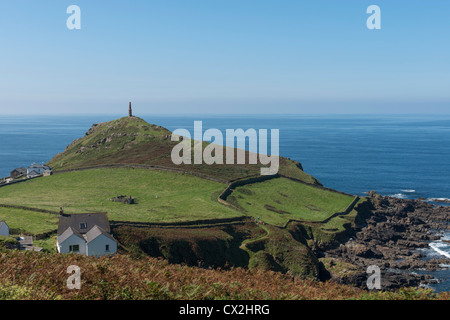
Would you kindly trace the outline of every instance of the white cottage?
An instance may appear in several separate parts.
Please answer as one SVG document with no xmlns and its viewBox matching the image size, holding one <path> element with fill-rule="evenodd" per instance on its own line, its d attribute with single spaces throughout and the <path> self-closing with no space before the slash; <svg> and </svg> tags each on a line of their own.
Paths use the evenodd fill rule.
<svg viewBox="0 0 450 320">
<path fill-rule="evenodd" d="M 10 235 L 9 231 L 10 231 L 8 226 L 5 221 L 1 220 L 0 221 L 0 236 L 5 236 L 9 237 Z"/>
<path fill-rule="evenodd" d="M 32 165 L 27 168 L 27 178 L 31 178 L 36 177 L 42 175 L 51 175 L 53 169 L 46 165 L 33 163 Z"/>
<path fill-rule="evenodd" d="M 117 252 L 117 242 L 110 233 L 109 221 L 106 213 L 69 214 L 60 213 L 57 237 L 57 249 L 59 253 L 75 253 L 90 256 L 100 256 L 114 254 Z"/>
</svg>

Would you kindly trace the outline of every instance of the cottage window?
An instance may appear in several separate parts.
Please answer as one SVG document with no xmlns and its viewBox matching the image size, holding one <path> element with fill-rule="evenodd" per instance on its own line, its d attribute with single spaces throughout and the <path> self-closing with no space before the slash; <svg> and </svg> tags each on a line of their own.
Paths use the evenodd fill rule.
<svg viewBox="0 0 450 320">
<path fill-rule="evenodd" d="M 69 251 L 72 252 L 79 252 L 79 245 L 70 245 L 69 247 Z"/>
<path fill-rule="evenodd" d="M 87 229 L 87 223 L 80 223 L 80 229 Z"/>
<path fill-rule="evenodd" d="M 107 243 L 105 250 L 106 248 L 106 251 L 109 251 L 109 245 Z"/>
</svg>

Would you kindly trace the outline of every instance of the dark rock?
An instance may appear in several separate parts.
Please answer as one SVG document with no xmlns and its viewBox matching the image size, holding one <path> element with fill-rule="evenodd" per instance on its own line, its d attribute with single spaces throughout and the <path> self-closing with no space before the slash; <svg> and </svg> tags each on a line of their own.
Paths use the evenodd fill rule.
<svg viewBox="0 0 450 320">
<path fill-rule="evenodd" d="M 134 204 L 136 199 L 131 196 L 127 196 L 121 195 L 110 199 L 108 200 L 115 202 L 120 202 L 126 204 Z"/>
<path fill-rule="evenodd" d="M 450 259 L 442 258 L 427 260 L 423 260 L 423 255 L 416 250 L 429 247 L 429 241 L 440 239 L 439 230 L 449 230 L 450 207 L 437 207 L 419 200 L 409 200 L 382 196 L 373 191 L 368 192 L 370 203 L 365 210 L 371 213 L 365 213 L 358 221 L 359 228 L 354 230 L 354 235 L 351 241 L 347 241 L 336 248 L 324 251 L 324 256 L 333 258 L 351 264 L 364 270 L 371 265 L 376 265 L 382 269 L 382 290 L 390 290 L 408 286 L 415 286 L 432 282 L 432 277 L 428 275 L 420 275 L 411 273 L 415 270 L 420 269 L 431 271 L 441 269 L 441 264 L 450 264 Z M 367 277 L 365 273 L 360 274 L 356 273 L 351 276 L 340 278 L 339 282 L 361 286 Z M 396 269 L 403 272 L 392 272 Z"/>
</svg>

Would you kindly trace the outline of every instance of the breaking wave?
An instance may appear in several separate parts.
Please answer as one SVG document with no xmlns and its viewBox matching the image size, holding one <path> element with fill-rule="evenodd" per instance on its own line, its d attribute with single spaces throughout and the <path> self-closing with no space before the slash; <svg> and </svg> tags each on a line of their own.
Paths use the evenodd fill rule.
<svg viewBox="0 0 450 320">
<path fill-rule="evenodd" d="M 433 249 L 433 250 L 441 255 L 446 257 L 450 259 L 450 252 L 445 251 L 441 248 L 443 247 L 447 247 L 449 246 L 442 244 L 444 243 L 438 242 L 433 242 L 428 245 Z"/>
<path fill-rule="evenodd" d="M 450 198 L 428 198 L 427 201 L 444 202 L 450 202 Z"/>
<path fill-rule="evenodd" d="M 405 194 L 401 193 L 396 193 L 398 194 L 393 194 L 389 196 L 402 199 L 407 199 L 407 196 Z"/>
</svg>

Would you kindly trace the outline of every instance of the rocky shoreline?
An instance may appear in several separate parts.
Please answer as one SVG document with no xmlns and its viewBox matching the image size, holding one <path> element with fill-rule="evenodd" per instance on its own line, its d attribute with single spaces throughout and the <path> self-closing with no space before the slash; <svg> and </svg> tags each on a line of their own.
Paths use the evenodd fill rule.
<svg viewBox="0 0 450 320">
<path fill-rule="evenodd" d="M 379 267 L 381 271 L 381 290 L 389 290 L 404 287 L 430 284 L 437 281 L 431 275 L 413 273 L 417 270 L 434 271 L 442 268 L 442 264 L 450 264 L 450 259 L 442 257 L 424 260 L 424 255 L 417 249 L 428 248 L 431 241 L 440 240 L 443 231 L 450 230 L 450 207 L 435 206 L 420 200 L 411 200 L 382 196 L 372 191 L 368 194 L 369 200 L 363 207 L 359 208 L 359 220 L 349 236 L 349 240 L 337 247 L 323 250 L 320 254 L 328 264 L 331 279 L 341 283 L 352 284 L 361 287 L 365 287 L 368 276 L 367 267 L 374 265 Z M 333 272 L 336 265 L 340 265 L 339 272 Z"/>
</svg>

